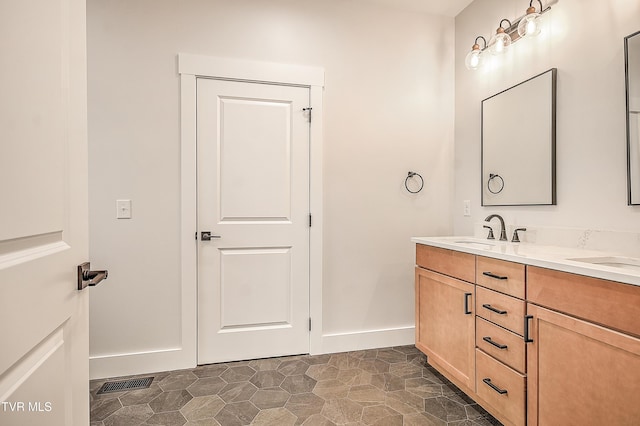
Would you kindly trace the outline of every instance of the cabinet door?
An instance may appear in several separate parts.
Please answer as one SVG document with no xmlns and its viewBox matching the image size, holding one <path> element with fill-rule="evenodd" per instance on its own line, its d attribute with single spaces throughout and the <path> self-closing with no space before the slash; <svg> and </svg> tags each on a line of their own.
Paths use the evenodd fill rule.
<svg viewBox="0 0 640 426">
<path fill-rule="evenodd" d="M 474 389 L 474 357 L 475 333 L 473 309 L 474 303 L 474 285 L 449 277 L 416 267 L 416 346 L 428 356 L 429 363 L 437 366 L 454 381 L 470 389 Z"/>
<path fill-rule="evenodd" d="M 526 312 L 534 317 L 530 322 L 530 336 L 534 341 L 527 346 L 528 388 L 528 425 L 637 425 L 640 415 L 640 339 L 533 305 L 528 303 Z"/>
</svg>

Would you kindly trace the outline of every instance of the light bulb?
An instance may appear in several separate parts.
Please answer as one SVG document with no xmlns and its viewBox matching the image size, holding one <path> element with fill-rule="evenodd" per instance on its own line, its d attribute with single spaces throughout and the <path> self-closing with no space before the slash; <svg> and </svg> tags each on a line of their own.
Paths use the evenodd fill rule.
<svg viewBox="0 0 640 426">
<path fill-rule="evenodd" d="M 495 55 L 499 55 L 505 53 L 508 49 L 512 41 L 510 36 L 504 32 L 504 28 L 500 27 L 492 38 L 489 43 L 489 49 L 491 53 Z"/>
<path fill-rule="evenodd" d="M 540 14 L 535 11 L 535 8 L 529 7 L 526 12 L 526 14 L 520 21 L 518 25 L 518 34 L 522 37 L 530 37 L 538 35 L 540 32 L 540 26 L 538 20 Z"/>
<path fill-rule="evenodd" d="M 473 70 L 478 69 L 481 65 L 483 57 L 480 49 L 478 44 L 474 44 L 471 51 L 466 55 L 465 60 L 465 65 L 469 70 Z"/>
</svg>

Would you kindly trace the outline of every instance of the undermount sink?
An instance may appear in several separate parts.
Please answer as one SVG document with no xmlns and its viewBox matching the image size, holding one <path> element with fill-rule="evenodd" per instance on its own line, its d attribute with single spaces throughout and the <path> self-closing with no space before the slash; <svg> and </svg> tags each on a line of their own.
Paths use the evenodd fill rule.
<svg viewBox="0 0 640 426">
<path fill-rule="evenodd" d="M 472 240 L 458 240 L 453 242 L 456 244 L 459 244 L 471 247 L 473 248 L 488 249 L 496 245 L 495 244 L 495 243 L 480 241 Z"/>
<path fill-rule="evenodd" d="M 626 257 L 612 256 L 604 256 L 600 257 L 572 258 L 566 260 L 588 263 L 605 266 L 619 268 L 632 271 L 640 272 L 640 259 Z"/>
</svg>

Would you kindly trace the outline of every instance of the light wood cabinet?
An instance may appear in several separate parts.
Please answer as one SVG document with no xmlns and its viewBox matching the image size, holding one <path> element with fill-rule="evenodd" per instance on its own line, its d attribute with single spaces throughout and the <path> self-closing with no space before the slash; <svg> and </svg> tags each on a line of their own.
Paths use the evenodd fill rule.
<svg viewBox="0 0 640 426">
<path fill-rule="evenodd" d="M 528 426 L 556 424 L 588 426 L 611 425 L 637 425 L 640 418 L 640 339 L 632 334 L 616 331 L 609 327 L 628 330 L 639 330 L 640 317 L 627 315 L 637 310 L 640 287 L 532 267 L 528 280 L 532 300 L 545 304 L 548 309 L 528 302 L 529 332 L 532 342 L 527 343 L 528 399 Z M 627 312 L 626 318 L 620 317 L 620 312 Z M 577 319 L 577 315 L 590 320 Z"/>
<path fill-rule="evenodd" d="M 635 336 L 640 337 L 640 286 L 626 284 L 532 266 L 527 266 L 527 301 L 561 312 Z"/>
<path fill-rule="evenodd" d="M 478 286 L 476 292 L 476 311 L 477 315 L 518 334 L 523 335 L 524 326 L 525 304 L 523 300 L 506 295 Z"/>
<path fill-rule="evenodd" d="M 417 267 L 416 272 L 416 346 L 428 356 L 429 363 L 435 366 L 465 391 L 473 390 L 475 381 L 474 357 L 475 325 L 473 311 L 474 285 L 442 274 Z"/>
<path fill-rule="evenodd" d="M 426 354 L 430 363 L 505 425 L 564 426 L 637 425 L 640 418 L 640 286 L 631 285 L 417 244 L 416 256 L 416 346 Z"/>
<path fill-rule="evenodd" d="M 479 317 L 476 317 L 476 347 L 512 368 L 523 374 L 526 370 L 526 353 L 525 344 L 522 337 L 516 334 L 511 331 L 496 325 Z"/>
<path fill-rule="evenodd" d="M 486 401 L 495 412 L 499 414 L 499 419 L 504 421 L 508 424 L 525 425 L 525 413 L 526 377 L 478 349 L 476 352 L 476 378 L 477 394 L 482 400 Z"/>
<path fill-rule="evenodd" d="M 478 256 L 476 260 L 476 347 L 476 391 L 478 399 L 484 402 L 485 408 L 503 423 L 511 425 L 525 425 L 526 405 L 525 399 L 526 378 L 525 347 L 523 339 L 526 304 L 524 300 L 525 292 L 525 265 L 512 262 Z"/>
<path fill-rule="evenodd" d="M 517 298 L 524 299 L 525 295 L 525 265 L 507 261 L 478 256 L 476 260 L 476 284 Z"/>
</svg>

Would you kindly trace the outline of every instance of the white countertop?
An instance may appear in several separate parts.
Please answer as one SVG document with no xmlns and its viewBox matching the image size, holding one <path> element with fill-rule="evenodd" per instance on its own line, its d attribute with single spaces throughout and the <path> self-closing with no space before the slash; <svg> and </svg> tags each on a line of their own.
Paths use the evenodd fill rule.
<svg viewBox="0 0 640 426">
<path fill-rule="evenodd" d="M 631 263 L 640 262 L 640 260 L 617 255 L 613 253 L 592 250 L 526 243 L 514 243 L 463 236 L 452 236 L 448 237 L 414 237 L 410 240 L 416 243 L 514 262 L 608 280 L 640 286 L 640 267 L 624 268 L 580 261 L 570 259 L 587 259 L 612 257 L 617 260 L 626 259 Z"/>
</svg>

